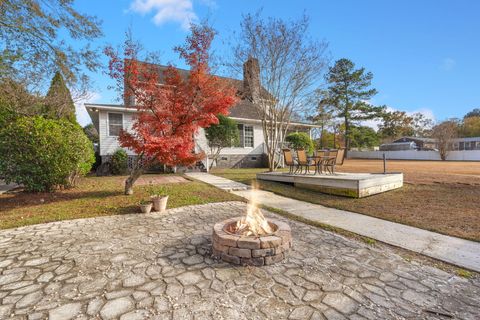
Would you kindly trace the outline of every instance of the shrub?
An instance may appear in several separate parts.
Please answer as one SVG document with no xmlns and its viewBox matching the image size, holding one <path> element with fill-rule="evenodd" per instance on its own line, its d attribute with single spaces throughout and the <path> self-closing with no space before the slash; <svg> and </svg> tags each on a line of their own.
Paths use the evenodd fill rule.
<svg viewBox="0 0 480 320">
<path fill-rule="evenodd" d="M 38 117 L 19 117 L 3 129 L 0 129 L 0 173 L 8 183 L 13 182 L 23 185 L 26 191 L 35 192 L 50 192 L 60 187 L 70 187 L 75 185 L 79 176 L 84 175 L 89 172 L 94 161 L 94 154 L 91 142 L 87 138 L 78 124 L 74 124 L 66 120 L 54 120 Z"/>
<path fill-rule="evenodd" d="M 102 159 L 98 151 L 97 150 L 94 154 L 95 161 L 94 162 L 91 169 L 92 171 L 96 171 L 100 166 L 102 163 Z"/>
<path fill-rule="evenodd" d="M 15 120 L 16 116 L 15 112 L 12 109 L 8 104 L 3 101 L 2 100 L 0 96 L 0 129 L 5 127 L 11 122 Z"/>
<path fill-rule="evenodd" d="M 239 133 L 238 126 L 236 121 L 228 117 L 219 114 L 217 117 L 219 121 L 219 124 L 214 124 L 209 127 L 205 129 L 205 133 L 208 143 L 210 150 L 212 160 L 210 166 L 210 170 L 216 162 L 219 156 L 221 151 L 225 148 L 233 146 L 238 145 L 239 141 Z"/>
<path fill-rule="evenodd" d="M 308 154 L 313 154 L 314 149 L 314 145 L 313 141 L 309 136 L 308 134 L 301 132 L 297 133 L 292 133 L 287 136 L 285 140 L 289 143 L 290 147 L 294 149 L 305 149 Z"/>
<path fill-rule="evenodd" d="M 121 149 L 117 149 L 110 159 L 110 163 L 111 173 L 115 175 L 119 175 L 126 174 L 128 170 L 128 156 L 125 150 Z"/>
</svg>

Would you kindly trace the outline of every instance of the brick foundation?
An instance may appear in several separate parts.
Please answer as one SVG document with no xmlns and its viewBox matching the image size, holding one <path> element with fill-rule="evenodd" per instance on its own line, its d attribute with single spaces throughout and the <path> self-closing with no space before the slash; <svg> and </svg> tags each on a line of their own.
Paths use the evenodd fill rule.
<svg viewBox="0 0 480 320">
<path fill-rule="evenodd" d="M 232 154 L 227 155 L 222 155 L 217 159 L 216 166 L 218 168 L 260 168 L 264 167 L 268 165 L 267 158 L 265 154 L 256 155 Z"/>
<path fill-rule="evenodd" d="M 274 219 L 268 219 L 274 230 L 273 234 L 257 237 L 249 236 L 247 237 L 226 232 L 227 226 L 240 220 L 240 216 L 235 218 L 229 219 L 216 224 L 213 229 L 212 241 L 213 245 L 213 255 L 216 257 L 232 264 L 261 266 L 273 264 L 283 260 L 292 248 L 292 243 L 291 230 L 289 225 L 281 221 Z"/>
</svg>

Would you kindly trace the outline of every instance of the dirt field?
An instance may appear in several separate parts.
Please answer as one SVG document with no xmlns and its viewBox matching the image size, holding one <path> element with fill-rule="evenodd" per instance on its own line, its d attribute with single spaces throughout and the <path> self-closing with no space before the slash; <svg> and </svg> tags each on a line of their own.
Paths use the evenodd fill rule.
<svg viewBox="0 0 480 320">
<path fill-rule="evenodd" d="M 405 186 L 401 190 L 391 192 L 368 198 L 365 202 L 359 201 L 350 205 L 351 210 L 399 222 L 408 224 L 454 236 L 480 241 L 480 162 L 453 162 L 431 161 L 392 161 L 387 161 L 387 171 L 404 173 Z M 379 160 L 347 160 L 343 167 L 339 167 L 339 171 L 350 172 L 383 172 L 383 162 Z"/>
<path fill-rule="evenodd" d="M 403 188 L 361 199 L 355 199 L 323 194 L 278 183 L 259 181 L 261 188 L 267 190 L 290 197 L 327 206 L 373 216 L 453 236 L 480 241 L 480 162 L 392 161 L 387 161 L 387 172 L 403 172 L 405 182 Z M 346 160 L 343 166 L 337 168 L 338 171 L 349 172 L 383 172 L 383 162 L 379 160 Z M 217 169 L 213 173 L 235 180 L 248 183 L 255 179 L 255 174 L 266 169 Z"/>
<path fill-rule="evenodd" d="M 387 171 L 392 172 L 403 172 L 404 176 L 405 182 L 415 184 L 423 184 L 442 183 L 451 184 L 480 185 L 480 162 L 455 162 L 433 161 L 413 161 L 387 160 Z M 383 161 L 379 160 L 372 160 L 350 159 L 345 161 L 343 166 L 338 167 L 337 171 L 350 172 L 383 172 Z"/>
</svg>

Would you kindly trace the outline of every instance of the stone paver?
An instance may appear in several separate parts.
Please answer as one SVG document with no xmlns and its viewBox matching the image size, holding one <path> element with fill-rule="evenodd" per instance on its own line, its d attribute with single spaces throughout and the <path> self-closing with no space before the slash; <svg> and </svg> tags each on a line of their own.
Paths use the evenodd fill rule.
<svg viewBox="0 0 480 320">
<path fill-rule="evenodd" d="M 58 222 L 0 231 L 0 318 L 21 319 L 174 319 L 442 319 L 434 313 L 448 314 L 457 319 L 477 319 L 480 312 L 480 281 L 478 277 L 468 280 L 431 267 L 407 262 L 388 249 L 383 251 L 329 232 L 268 213 L 266 215 L 289 223 L 292 229 L 293 251 L 283 262 L 265 267 L 239 267 L 211 259 L 211 237 L 213 225 L 218 221 L 243 214 L 246 208 L 244 203 L 228 202 L 173 209 L 162 215 L 126 215 Z"/>
<path fill-rule="evenodd" d="M 444 235 L 429 231 L 352 212 L 322 206 L 277 195 L 271 192 L 263 191 L 258 191 L 257 199 L 261 204 L 286 211 L 292 214 L 311 221 L 324 223 L 390 244 L 432 257 L 461 267 L 480 272 L 480 243 L 459 238 Z M 228 186 L 228 181 L 237 184 L 240 183 L 206 173 L 192 172 L 187 175 L 225 190 L 232 191 Z M 242 190 L 240 188 L 232 193 L 248 199 L 252 196 L 250 190 Z"/>
</svg>

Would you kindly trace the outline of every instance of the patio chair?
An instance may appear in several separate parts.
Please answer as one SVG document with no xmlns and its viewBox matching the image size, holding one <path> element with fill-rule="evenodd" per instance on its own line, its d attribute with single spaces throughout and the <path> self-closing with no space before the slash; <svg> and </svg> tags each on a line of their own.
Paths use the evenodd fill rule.
<svg viewBox="0 0 480 320">
<path fill-rule="evenodd" d="M 323 171 L 322 169 L 325 158 L 328 154 L 329 151 L 327 150 L 318 150 L 316 151 L 315 160 L 316 169 L 315 173 L 317 173 L 317 172 L 321 174 Z"/>
<path fill-rule="evenodd" d="M 291 151 L 290 149 L 282 149 L 285 164 L 289 166 L 289 174 L 292 174 L 296 165 L 296 164 Z"/>
<path fill-rule="evenodd" d="M 295 170 L 295 174 L 298 170 L 300 170 L 300 174 L 303 172 L 302 168 L 305 167 L 305 174 L 308 173 L 310 173 L 309 168 L 311 164 L 311 160 L 309 159 L 308 159 L 306 151 L 303 149 L 298 149 L 296 150 L 297 154 L 297 158 L 298 166 L 296 172 Z"/>
<path fill-rule="evenodd" d="M 333 174 L 335 173 L 335 169 L 337 165 L 343 165 L 345 156 L 345 148 L 341 148 L 339 149 L 330 151 L 329 156 L 331 156 L 331 158 L 326 159 L 326 160 L 323 164 L 323 165 L 327 170 L 329 172 Z"/>
</svg>

